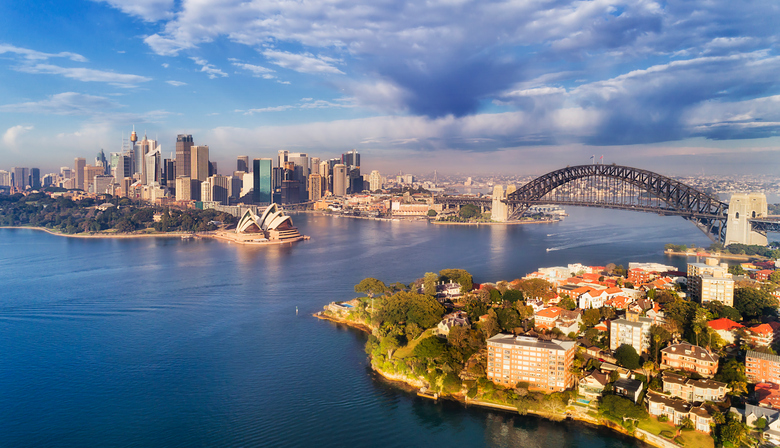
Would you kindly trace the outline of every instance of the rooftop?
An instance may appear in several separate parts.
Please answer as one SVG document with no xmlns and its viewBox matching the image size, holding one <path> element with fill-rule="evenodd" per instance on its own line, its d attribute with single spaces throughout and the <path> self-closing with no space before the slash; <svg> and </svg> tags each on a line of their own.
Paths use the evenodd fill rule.
<svg viewBox="0 0 780 448">
<path fill-rule="evenodd" d="M 680 343 L 671 345 L 661 350 L 662 353 L 680 355 L 713 362 L 717 362 L 719 357 L 716 355 L 709 352 L 704 348 L 687 343 Z"/>
<path fill-rule="evenodd" d="M 780 356 L 759 352 L 747 350 L 746 354 L 746 358 L 754 358 L 761 359 L 777 363 L 780 363 Z"/>
<path fill-rule="evenodd" d="M 505 346 L 514 346 L 531 347 L 550 350 L 562 350 L 567 351 L 576 345 L 575 341 L 541 340 L 533 337 L 525 336 L 515 336 L 511 334 L 500 333 L 488 339 L 488 344 L 501 344 Z"/>
</svg>

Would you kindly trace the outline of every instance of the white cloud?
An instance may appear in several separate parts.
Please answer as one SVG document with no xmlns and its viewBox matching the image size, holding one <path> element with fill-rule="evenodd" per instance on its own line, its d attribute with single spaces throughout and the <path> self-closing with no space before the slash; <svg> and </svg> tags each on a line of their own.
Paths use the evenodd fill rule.
<svg viewBox="0 0 780 448">
<path fill-rule="evenodd" d="M 84 82 L 103 82 L 122 87 L 133 87 L 140 83 L 149 81 L 152 79 L 144 76 L 118 73 L 111 71 L 107 71 L 84 68 L 69 68 L 46 64 L 37 64 L 29 66 L 20 66 L 15 68 L 16 70 L 24 73 L 61 75 L 67 78 L 74 79 Z"/>
<path fill-rule="evenodd" d="M 12 148 L 17 146 L 17 139 L 22 135 L 34 129 L 34 127 L 32 126 L 16 125 L 6 130 L 3 136 L 3 141 L 5 145 Z"/>
<path fill-rule="evenodd" d="M 314 74 L 343 74 L 345 73 L 330 64 L 334 59 L 319 56 L 315 56 L 309 53 L 299 54 L 269 49 L 262 52 L 272 63 L 288 69 L 303 73 Z"/>
<path fill-rule="evenodd" d="M 214 79 L 218 77 L 228 77 L 227 73 L 226 73 L 221 70 L 210 64 L 205 60 L 201 58 L 194 57 L 189 58 L 194 61 L 196 64 L 201 66 L 201 72 L 207 73 L 209 78 Z"/>
<path fill-rule="evenodd" d="M 173 9 L 174 5 L 174 0 L 92 0 L 98 2 L 105 2 L 127 14 L 135 16 L 149 22 L 154 22 L 165 19 L 170 19 L 174 17 Z"/>
<path fill-rule="evenodd" d="M 108 109 L 112 109 L 120 107 L 121 105 L 104 97 L 84 94 L 73 92 L 65 92 L 58 94 L 52 95 L 45 100 L 4 105 L 0 106 L 0 112 L 19 113 L 45 114 L 66 115 L 92 115 Z"/>
<path fill-rule="evenodd" d="M 255 113 L 272 112 L 278 112 L 290 110 L 318 109 L 333 108 L 348 108 L 355 107 L 353 98 L 342 98 L 338 99 L 334 102 L 323 100 L 313 100 L 313 98 L 302 98 L 302 102 L 294 105 L 284 105 L 261 108 L 250 109 L 246 111 L 240 110 L 236 110 L 236 112 L 242 112 L 246 115 L 251 115 Z"/>
<path fill-rule="evenodd" d="M 30 61 L 39 61 L 57 57 L 69 59 L 76 62 L 86 62 L 87 60 L 84 56 L 71 52 L 49 53 L 45 53 L 33 50 L 18 47 L 6 44 L 0 44 L 0 54 L 11 53 L 19 55 Z"/>
<path fill-rule="evenodd" d="M 164 68 L 168 68 L 169 66 L 169 64 L 167 63 L 163 63 L 160 65 Z"/>
<path fill-rule="evenodd" d="M 273 79 L 276 77 L 270 74 L 275 72 L 274 70 L 264 67 L 252 64 L 244 63 L 237 61 L 233 59 L 232 65 L 246 70 L 251 72 L 254 77 L 261 77 L 265 79 Z"/>
<path fill-rule="evenodd" d="M 173 80 L 169 80 L 165 82 L 176 87 L 187 85 L 187 83 Z"/>
</svg>

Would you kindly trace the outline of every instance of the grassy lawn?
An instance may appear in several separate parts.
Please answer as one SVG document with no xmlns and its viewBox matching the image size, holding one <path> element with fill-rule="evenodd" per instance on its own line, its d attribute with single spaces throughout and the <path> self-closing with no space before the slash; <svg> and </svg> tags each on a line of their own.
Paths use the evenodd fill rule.
<svg viewBox="0 0 780 448">
<path fill-rule="evenodd" d="M 398 349 L 393 355 L 394 358 L 401 359 L 410 356 L 415 347 L 421 340 L 431 336 L 432 334 L 432 329 L 427 329 L 417 338 L 413 340 L 406 346 Z"/>
<path fill-rule="evenodd" d="M 707 434 L 693 430 L 685 430 L 680 434 L 682 435 L 674 440 L 685 447 L 706 448 L 714 448 L 714 440 Z M 660 435 L 661 431 L 669 431 L 676 434 L 678 428 L 667 422 L 660 422 L 654 417 L 650 417 L 649 419 L 640 421 L 639 428 L 656 435 Z"/>
</svg>

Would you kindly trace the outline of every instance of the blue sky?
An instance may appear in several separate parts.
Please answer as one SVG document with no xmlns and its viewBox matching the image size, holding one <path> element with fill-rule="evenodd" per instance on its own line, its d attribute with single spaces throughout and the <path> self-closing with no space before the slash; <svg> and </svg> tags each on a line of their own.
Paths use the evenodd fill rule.
<svg viewBox="0 0 780 448">
<path fill-rule="evenodd" d="M 432 0 L 428 1 L 340 1 L 77 0 L 1 3 L 4 28 L 0 36 L 0 168 L 39 166 L 47 171 L 71 163 L 75 156 L 93 157 L 98 150 L 118 151 L 123 133 L 133 129 L 159 139 L 165 152 L 173 150 L 176 133 L 192 133 L 196 144 L 208 144 L 222 172 L 232 169 L 237 154 L 266 157 L 283 148 L 329 159 L 354 147 L 364 154 L 366 169 L 413 172 L 532 173 L 587 162 L 593 153 L 609 162 L 638 166 L 672 174 L 698 172 L 777 173 L 780 166 L 780 60 L 777 29 L 780 22 L 780 5 L 775 1 L 505 1 Z"/>
</svg>

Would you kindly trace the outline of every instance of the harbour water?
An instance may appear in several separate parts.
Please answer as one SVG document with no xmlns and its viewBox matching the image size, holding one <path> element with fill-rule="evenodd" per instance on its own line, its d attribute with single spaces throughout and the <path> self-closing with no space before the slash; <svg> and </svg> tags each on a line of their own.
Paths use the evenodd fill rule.
<svg viewBox="0 0 780 448">
<path fill-rule="evenodd" d="M 464 407 L 450 402 L 432 403 L 376 378 L 367 367 L 363 334 L 310 316 L 330 301 L 354 298 L 353 286 L 366 276 L 408 283 L 430 271 L 461 267 L 473 273 L 476 281 L 512 280 L 541 267 L 577 262 L 594 265 L 650 261 L 682 266 L 686 260 L 662 255 L 664 243 L 709 245 L 709 240 L 691 224 L 679 218 L 597 209 L 568 209 L 570 216 L 558 224 L 517 226 L 435 226 L 422 223 L 375 221 L 297 214 L 294 222 L 311 240 L 288 247 L 244 247 L 214 241 L 153 238 L 116 240 L 65 238 L 31 230 L 0 229 L 0 447 L 40 447 L 315 446 L 392 447 L 440 446 L 539 447 L 634 447 L 640 443 L 603 429 Z"/>
</svg>

